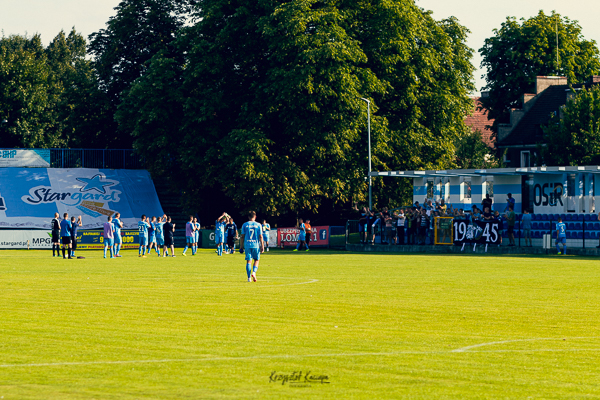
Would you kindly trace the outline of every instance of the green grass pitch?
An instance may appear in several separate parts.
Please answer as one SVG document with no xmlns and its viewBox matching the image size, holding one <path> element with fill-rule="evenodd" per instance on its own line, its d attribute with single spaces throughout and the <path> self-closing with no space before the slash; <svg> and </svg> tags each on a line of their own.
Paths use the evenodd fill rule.
<svg viewBox="0 0 600 400">
<path fill-rule="evenodd" d="M 318 250 L 310 252 L 273 251 L 262 256 L 257 283 L 247 283 L 242 254 L 218 256 L 211 250 L 202 250 L 195 256 L 182 257 L 179 249 L 176 258 L 137 258 L 137 251 L 125 251 L 121 259 L 103 259 L 100 251 L 80 251 L 84 261 L 49 257 L 50 251 L 1 251 L 0 265 L 0 397 L 4 399 L 259 399 L 270 398 L 289 399 L 490 398 L 600 398 L 600 269 L 597 259 L 565 256 L 533 257 L 446 255 L 378 255 Z"/>
</svg>

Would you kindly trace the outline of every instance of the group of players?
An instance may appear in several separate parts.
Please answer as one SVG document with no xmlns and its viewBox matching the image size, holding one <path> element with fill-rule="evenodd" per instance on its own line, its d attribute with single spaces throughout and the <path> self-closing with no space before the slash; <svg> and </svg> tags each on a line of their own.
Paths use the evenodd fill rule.
<svg viewBox="0 0 600 400">
<path fill-rule="evenodd" d="M 216 253 L 220 256 L 224 254 L 235 254 L 235 241 L 239 239 L 237 226 L 230 215 L 225 212 L 215 221 L 215 242 L 217 245 Z M 270 226 L 264 219 L 261 226 L 262 230 L 261 234 L 265 245 L 265 251 L 269 251 L 269 236 Z M 186 239 L 188 234 L 186 229 Z"/>
<path fill-rule="evenodd" d="M 268 249 L 270 225 L 264 219 L 262 225 L 256 222 L 256 213 L 252 210 L 248 215 L 249 220 L 242 225 L 240 241 L 240 253 L 245 254 L 247 278 L 249 282 L 257 282 L 257 271 L 261 253 Z M 153 248 L 160 258 L 161 254 L 160 249 L 163 248 L 163 257 L 169 256 L 167 249 L 171 248 L 171 257 L 175 257 L 173 235 L 175 224 L 171 222 L 171 218 L 167 216 L 149 218 L 144 215 L 138 223 L 139 241 L 139 257 L 145 257 Z M 60 256 L 60 250 L 62 245 L 62 254 L 64 259 L 71 259 L 75 257 L 75 251 L 77 247 L 77 230 L 82 224 L 82 216 L 69 218 L 68 213 L 64 213 L 62 221 L 56 213 L 51 223 L 52 231 L 52 243 L 53 257 Z M 116 213 L 114 217 L 109 215 L 103 227 L 104 258 L 114 258 L 121 257 L 120 252 L 122 242 L 121 231 L 124 225 L 120 219 L 120 213 Z M 215 241 L 217 245 L 217 252 L 220 257 L 225 249 L 225 240 L 228 247 L 226 254 L 235 254 L 235 241 L 238 237 L 237 227 L 230 216 L 225 212 L 216 220 L 215 231 Z M 195 217 L 191 216 L 186 225 L 186 245 L 183 251 L 184 257 L 188 249 L 192 247 L 192 255 L 196 254 L 198 248 L 200 225 Z M 307 226 L 301 224 L 303 234 Z"/>
</svg>

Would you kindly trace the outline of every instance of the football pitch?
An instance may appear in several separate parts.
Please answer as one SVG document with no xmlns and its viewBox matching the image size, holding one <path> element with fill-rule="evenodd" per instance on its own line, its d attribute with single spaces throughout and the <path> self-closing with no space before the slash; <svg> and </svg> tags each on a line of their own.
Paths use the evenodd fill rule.
<svg viewBox="0 0 600 400">
<path fill-rule="evenodd" d="M 273 251 L 263 254 L 256 283 L 248 283 L 242 254 L 218 256 L 211 250 L 202 250 L 195 256 L 182 257 L 179 249 L 176 258 L 137 258 L 137 251 L 124 251 L 121 259 L 103 259 L 100 251 L 78 251 L 87 259 L 71 260 L 50 257 L 50 251 L 0 251 L 0 396 L 4 399 L 218 399 L 311 398 L 318 399 L 461 398 L 600 398 L 600 271 L 598 259 L 566 256 L 537 257 L 445 255 L 378 255 L 319 250 L 309 252 Z"/>
</svg>

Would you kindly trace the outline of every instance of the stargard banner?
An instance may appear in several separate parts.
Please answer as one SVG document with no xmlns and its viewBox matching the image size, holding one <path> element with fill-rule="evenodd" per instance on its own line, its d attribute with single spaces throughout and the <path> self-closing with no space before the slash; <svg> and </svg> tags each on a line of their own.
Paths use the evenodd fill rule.
<svg viewBox="0 0 600 400">
<path fill-rule="evenodd" d="M 109 216 L 119 212 L 125 228 L 136 228 L 142 214 L 149 216 L 163 216 L 163 211 L 149 173 L 144 170 L 72 169 L 18 168 L 0 168 L 0 227 L 48 229 L 56 211 L 62 217 L 65 212 L 72 216 L 82 216 L 83 224 L 82 229 L 101 228 Z"/>
</svg>

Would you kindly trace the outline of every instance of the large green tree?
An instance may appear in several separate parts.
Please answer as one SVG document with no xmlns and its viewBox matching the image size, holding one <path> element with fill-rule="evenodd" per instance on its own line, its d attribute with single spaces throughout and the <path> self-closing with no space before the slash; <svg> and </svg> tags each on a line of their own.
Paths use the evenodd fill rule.
<svg viewBox="0 0 600 400">
<path fill-rule="evenodd" d="M 118 121 L 135 135 L 135 148 L 151 161 L 150 168 L 158 172 L 177 170 L 176 178 L 192 198 L 201 199 L 205 193 L 230 199 L 240 208 L 252 208 L 275 214 L 301 210 L 315 210 L 324 204 L 348 205 L 352 202 L 365 200 L 367 159 L 367 107 L 360 97 L 370 99 L 374 169 L 443 168 L 453 165 L 455 139 L 466 133 L 464 116 L 472 106 L 467 94 L 473 89 L 472 80 L 471 50 L 465 45 L 467 30 L 454 19 L 437 21 L 409 0 L 383 1 L 245 1 L 200 0 L 194 16 L 197 23 L 184 29 L 177 43 L 177 57 L 164 51 L 154 57 L 147 72 L 135 84 L 119 109 Z M 397 181 L 388 181 L 380 195 L 385 200 L 403 195 L 408 188 Z"/>
<path fill-rule="evenodd" d="M 507 122 L 510 117 L 510 108 L 521 108 L 521 96 L 525 93 L 535 93 L 535 76 L 566 76 L 571 84 L 580 83 L 600 71 L 599 51 L 594 40 L 587 40 L 583 37 L 582 28 L 577 22 L 553 12 L 550 16 L 541 11 L 534 17 L 518 21 L 513 17 L 508 17 L 499 29 L 494 29 L 494 36 L 486 39 L 483 47 L 479 50 L 483 58 L 481 65 L 487 69 L 485 76 L 486 85 L 483 89 L 489 91 L 489 97 L 481 99 L 489 112 L 489 118 L 495 120 L 492 129 L 496 132 L 498 124 Z M 558 48 L 556 36 L 558 32 Z"/>
<path fill-rule="evenodd" d="M 544 164 L 561 166 L 570 165 L 600 165 L 600 86 L 594 86 L 590 89 L 582 88 L 565 106 L 558 115 L 553 116 L 547 125 L 543 128 L 545 146 L 540 146 L 539 150 Z"/>
<path fill-rule="evenodd" d="M 60 135 L 55 132 L 50 133 L 51 119 L 48 114 L 53 103 L 51 93 L 51 73 L 39 34 L 29 38 L 16 36 L 4 37 L 0 40 L 0 120 L 5 121 L 0 126 L 3 147 L 50 147 L 62 144 Z"/>
<path fill-rule="evenodd" d="M 94 59 L 94 68 L 98 77 L 98 87 L 105 96 L 98 96 L 99 103 L 97 107 L 104 127 L 102 134 L 114 146 L 130 147 L 132 143 L 131 133 L 121 129 L 114 119 L 117 108 L 121 103 L 123 96 L 131 87 L 135 81 L 146 73 L 151 58 L 160 52 L 172 53 L 172 42 L 188 18 L 190 0 L 122 0 L 116 8 L 116 15 L 110 18 L 104 29 L 90 35 L 89 53 Z"/>
</svg>

